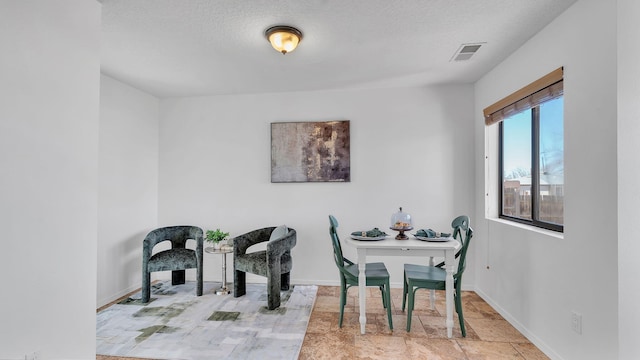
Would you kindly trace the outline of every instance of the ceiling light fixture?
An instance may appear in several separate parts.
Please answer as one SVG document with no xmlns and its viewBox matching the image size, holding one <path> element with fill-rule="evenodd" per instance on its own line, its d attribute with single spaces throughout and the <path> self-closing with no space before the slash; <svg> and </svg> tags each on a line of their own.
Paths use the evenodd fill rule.
<svg viewBox="0 0 640 360">
<path fill-rule="evenodd" d="M 285 54 L 294 50 L 302 39 L 302 32 L 296 28 L 289 26 L 279 25 L 271 27 L 265 31 L 265 35 L 269 42 L 271 43 L 272 47 L 283 54 Z"/>
</svg>

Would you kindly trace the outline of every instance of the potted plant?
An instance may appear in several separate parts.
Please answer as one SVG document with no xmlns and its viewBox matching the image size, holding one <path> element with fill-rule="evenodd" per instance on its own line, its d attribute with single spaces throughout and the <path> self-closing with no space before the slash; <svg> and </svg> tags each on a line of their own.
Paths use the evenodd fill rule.
<svg viewBox="0 0 640 360">
<path fill-rule="evenodd" d="M 211 243 L 215 249 L 219 249 L 221 244 L 219 243 L 224 240 L 229 236 L 229 232 L 224 232 L 219 229 L 219 228 L 214 231 L 212 230 L 207 230 L 205 240 Z"/>
</svg>

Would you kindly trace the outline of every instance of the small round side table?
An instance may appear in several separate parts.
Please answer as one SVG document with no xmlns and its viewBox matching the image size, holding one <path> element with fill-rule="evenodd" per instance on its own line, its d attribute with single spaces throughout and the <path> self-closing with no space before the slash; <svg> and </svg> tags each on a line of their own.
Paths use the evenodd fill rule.
<svg viewBox="0 0 640 360">
<path fill-rule="evenodd" d="M 207 247 L 204 249 L 206 253 L 214 254 L 218 254 L 222 255 L 222 284 L 221 288 L 217 289 L 215 292 L 216 295 L 225 295 L 230 294 L 230 290 L 227 288 L 226 269 L 226 254 L 233 252 L 233 247 L 223 247 L 219 248 Z"/>
</svg>

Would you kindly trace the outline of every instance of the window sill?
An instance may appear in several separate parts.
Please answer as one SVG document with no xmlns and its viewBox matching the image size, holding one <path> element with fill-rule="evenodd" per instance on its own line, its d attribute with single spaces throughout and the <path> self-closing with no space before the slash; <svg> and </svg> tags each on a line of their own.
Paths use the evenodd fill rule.
<svg viewBox="0 0 640 360">
<path fill-rule="evenodd" d="M 543 235 L 560 239 L 564 239 L 564 233 L 557 232 L 533 226 L 512 221 L 507 220 L 499 218 L 488 217 L 487 220 L 502 224 L 511 226 L 525 230 L 537 233 Z"/>
</svg>

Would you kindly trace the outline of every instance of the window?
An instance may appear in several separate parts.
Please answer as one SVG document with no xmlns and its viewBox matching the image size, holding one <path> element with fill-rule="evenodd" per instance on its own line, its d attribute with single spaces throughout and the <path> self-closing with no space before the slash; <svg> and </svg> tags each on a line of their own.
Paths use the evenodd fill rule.
<svg viewBox="0 0 640 360">
<path fill-rule="evenodd" d="M 564 195 L 564 157 L 563 90 L 562 67 L 554 72 L 524 88 L 495 104 L 485 110 L 485 120 L 488 125 L 499 122 L 499 202 L 500 206 L 499 217 L 557 231 L 563 231 Z"/>
</svg>

